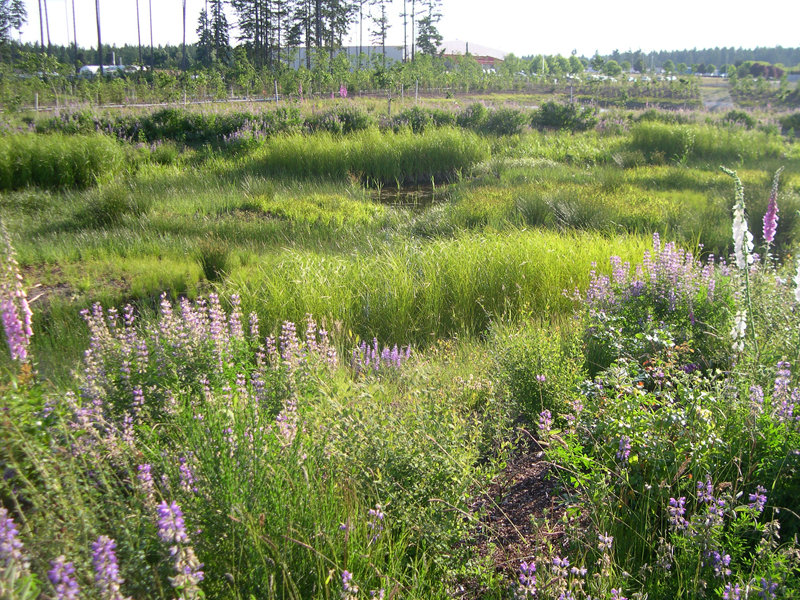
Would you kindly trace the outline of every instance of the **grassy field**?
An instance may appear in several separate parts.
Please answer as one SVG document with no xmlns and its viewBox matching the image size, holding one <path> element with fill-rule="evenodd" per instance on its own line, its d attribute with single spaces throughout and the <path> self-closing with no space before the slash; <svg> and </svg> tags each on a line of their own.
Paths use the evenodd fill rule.
<svg viewBox="0 0 800 600">
<path fill-rule="evenodd" d="M 562 125 L 536 129 L 537 113 L 497 98 L 489 110 L 439 100 L 390 122 L 377 103 L 303 113 L 131 114 L 104 135 L 70 117 L 4 138 L 0 147 L 0 214 L 17 259 L 6 251 L 3 292 L 16 303 L 15 263 L 34 315 L 29 360 L 2 358 L 2 519 L 14 519 L 28 562 L 1 552 L 0 588 L 19 598 L 55 597 L 71 570 L 47 575 L 59 555 L 72 562 L 84 598 L 108 598 L 115 585 L 134 598 L 346 598 L 543 598 L 696 597 L 731 598 L 738 588 L 788 598 L 796 585 L 797 490 L 800 485 L 792 365 L 800 345 L 792 279 L 800 222 L 800 146 L 761 114 L 750 128 L 719 115 L 649 111 L 565 115 Z M 719 166 L 735 169 L 745 188 L 746 223 L 755 240 L 753 268 L 739 270 L 734 257 L 735 183 Z M 780 210 L 777 231 L 767 246 L 762 220 L 772 195 Z M 115 544 L 122 584 L 107 572 L 110 538 Z M 5 303 L 6 334 L 15 323 Z"/>
</svg>

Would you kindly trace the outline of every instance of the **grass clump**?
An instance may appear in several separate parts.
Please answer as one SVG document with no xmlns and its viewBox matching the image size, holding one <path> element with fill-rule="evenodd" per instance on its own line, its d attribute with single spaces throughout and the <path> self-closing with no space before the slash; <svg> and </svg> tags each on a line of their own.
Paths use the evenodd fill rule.
<svg viewBox="0 0 800 600">
<path fill-rule="evenodd" d="M 680 126 L 654 122 L 640 122 L 632 128 L 630 145 L 632 149 L 642 151 L 650 162 L 663 163 L 668 161 L 683 162 L 690 160 L 712 162 L 727 162 L 770 157 L 779 157 L 785 150 L 781 137 L 764 132 L 742 129 L 720 128 L 709 125 L 686 125 Z"/>
<path fill-rule="evenodd" d="M 120 171 L 124 163 L 124 155 L 120 146 L 112 139 L 101 135 L 83 136 L 43 135 L 28 135 L 19 134 L 3 137 L 0 141 L 0 189 L 9 190 L 30 186 L 53 188 L 88 188 L 100 180 L 111 178 Z"/>
<path fill-rule="evenodd" d="M 291 177 L 318 177 L 344 180 L 352 176 L 367 182 L 386 184 L 429 182 L 433 179 L 444 180 L 453 178 L 457 173 L 465 171 L 489 156 L 488 146 L 477 135 L 459 130 L 443 128 L 416 135 L 409 131 L 381 133 L 375 129 L 340 138 L 326 134 L 283 136 L 270 139 L 262 150 L 253 155 L 246 167 L 259 172 Z"/>
</svg>

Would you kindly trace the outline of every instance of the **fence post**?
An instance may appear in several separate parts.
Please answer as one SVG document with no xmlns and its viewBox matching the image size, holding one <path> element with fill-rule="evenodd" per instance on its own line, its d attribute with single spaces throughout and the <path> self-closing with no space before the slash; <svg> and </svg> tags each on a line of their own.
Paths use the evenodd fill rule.
<svg viewBox="0 0 800 600">
<path fill-rule="evenodd" d="M 39 110 L 39 96 L 38 92 L 36 93 L 35 94 L 35 99 L 34 97 L 35 103 L 35 111 L 38 112 Z"/>
<path fill-rule="evenodd" d="M 415 103 L 418 103 L 419 95 L 419 84 L 418 80 L 416 80 L 415 85 Z"/>
</svg>

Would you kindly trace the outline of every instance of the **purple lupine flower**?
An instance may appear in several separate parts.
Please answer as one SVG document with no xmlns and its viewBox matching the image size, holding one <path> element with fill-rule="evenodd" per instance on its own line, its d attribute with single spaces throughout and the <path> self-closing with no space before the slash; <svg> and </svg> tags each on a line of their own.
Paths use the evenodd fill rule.
<svg viewBox="0 0 800 600">
<path fill-rule="evenodd" d="M 539 432 L 542 437 L 547 437 L 550 433 L 552 422 L 552 413 L 546 409 L 540 412 L 538 424 Z"/>
<path fill-rule="evenodd" d="M 103 600 L 122 600 L 123 598 L 120 588 L 124 580 L 120 577 L 117 559 L 115 552 L 116 542 L 107 536 L 101 535 L 92 545 L 93 554 L 92 561 L 95 574 L 95 583 Z"/>
<path fill-rule="evenodd" d="M 181 456 L 179 459 L 179 475 L 181 488 L 188 493 L 197 493 L 198 490 L 195 484 L 196 480 L 194 473 L 189 464 L 186 456 Z"/>
<path fill-rule="evenodd" d="M 604 533 L 599 535 L 599 539 L 598 548 L 601 552 L 606 552 L 611 550 L 613 542 L 613 537 L 608 535 Z"/>
<path fill-rule="evenodd" d="M 750 396 L 750 400 L 754 406 L 762 407 L 764 402 L 764 393 L 762 387 L 759 385 L 754 385 L 749 388 Z"/>
<path fill-rule="evenodd" d="M 546 381 L 546 376 L 543 374 L 537 374 L 536 377 L 537 382 L 541 383 L 545 383 Z"/>
<path fill-rule="evenodd" d="M 759 598 L 763 600 L 773 600 L 776 596 L 778 586 L 776 582 L 763 578 L 761 578 L 760 583 L 761 589 L 758 593 Z"/>
<path fill-rule="evenodd" d="M 705 481 L 698 481 L 697 486 L 697 501 L 702 503 L 703 502 L 712 503 L 715 501 L 714 492 L 714 487 L 709 476 L 707 476 Z"/>
<path fill-rule="evenodd" d="M 184 519 L 179 505 L 173 500 L 169 505 L 166 501 L 162 501 L 157 507 L 158 521 L 158 531 L 160 539 L 166 543 L 186 543 L 189 541 L 186 533 Z"/>
<path fill-rule="evenodd" d="M 182 598 L 189 600 L 195 600 L 202 597 L 202 593 L 199 587 L 199 583 L 204 580 L 203 564 L 199 562 L 191 546 L 182 544 L 178 546 L 173 546 L 170 550 L 171 554 L 175 557 L 174 568 L 176 575 L 170 578 L 170 582 L 174 588 L 180 590 Z"/>
<path fill-rule="evenodd" d="M 680 497 L 676 499 L 671 497 L 669 500 L 668 512 L 670 517 L 670 526 L 674 529 L 680 531 L 688 528 L 688 522 L 685 518 L 686 511 L 685 507 L 686 497 Z"/>
<path fill-rule="evenodd" d="M 0 219 L 0 232 L 3 238 L 4 248 L 2 255 L 0 274 L 0 315 L 3 325 L 12 360 L 17 360 L 21 363 L 28 361 L 28 350 L 33 333 L 32 328 L 32 312 L 29 306 L 26 293 L 22 284 L 22 278 L 8 231 L 5 226 L 4 222 Z"/>
<path fill-rule="evenodd" d="M 568 558 L 562 558 L 557 556 L 552 559 L 553 571 L 554 576 L 558 578 L 564 578 L 567 576 L 570 563 Z"/>
<path fill-rule="evenodd" d="M 710 550 L 705 552 L 705 559 L 703 562 L 704 565 L 710 565 L 712 568 L 716 577 L 722 577 L 731 575 L 731 571 L 728 567 L 731 561 L 730 555 L 721 553 L 715 550 Z"/>
<path fill-rule="evenodd" d="M 738 583 L 732 586 L 730 584 L 726 584 L 722 595 L 722 600 L 741 600 L 741 589 Z"/>
<path fill-rule="evenodd" d="M 527 563 L 523 561 L 520 565 L 519 572 L 519 578 L 520 586 L 532 595 L 535 595 L 536 591 L 536 585 L 537 581 L 536 574 L 536 566 L 534 562 Z"/>
<path fill-rule="evenodd" d="M 358 586 L 354 583 L 352 574 L 345 569 L 342 573 L 342 600 L 355 600 L 358 596 L 359 590 Z"/>
<path fill-rule="evenodd" d="M 6 508 L 0 506 L 0 567 L 6 568 L 13 564 L 27 565 L 27 561 L 22 551 L 23 546 L 21 541 L 18 538 L 18 531 L 15 522 L 10 516 Z"/>
<path fill-rule="evenodd" d="M 627 600 L 627 598 L 622 595 L 622 591 L 612 587 L 611 592 L 611 596 L 612 600 Z"/>
<path fill-rule="evenodd" d="M 142 492 L 144 493 L 147 506 L 152 509 L 155 507 L 155 487 L 151 472 L 151 464 L 142 464 L 137 466 L 137 478 L 141 487 Z"/>
<path fill-rule="evenodd" d="M 749 507 L 759 513 L 763 512 L 765 506 L 767 501 L 766 493 L 766 489 L 762 486 L 758 484 L 755 494 L 749 494 Z"/>
<path fill-rule="evenodd" d="M 72 562 L 67 562 L 63 554 L 51 562 L 51 568 L 48 572 L 48 577 L 55 590 L 56 594 L 53 600 L 78 600 L 79 596 L 79 587 L 76 579 L 74 566 Z"/>
<path fill-rule="evenodd" d="M 380 504 L 376 504 L 374 509 L 370 509 L 368 512 L 369 521 L 367 523 L 367 527 L 373 532 L 370 541 L 370 543 L 376 540 L 380 535 L 383 530 L 383 524 L 385 516 L 383 512 Z"/>
<path fill-rule="evenodd" d="M 341 98 L 346 98 L 347 96 L 347 89 L 345 85 L 341 83 L 339 91 L 339 94 Z"/>
<path fill-rule="evenodd" d="M 618 450 L 616 454 L 616 457 L 620 462 L 625 463 L 628 461 L 630 455 L 631 449 L 631 441 L 629 437 L 623 434 L 619 441 Z"/>
</svg>

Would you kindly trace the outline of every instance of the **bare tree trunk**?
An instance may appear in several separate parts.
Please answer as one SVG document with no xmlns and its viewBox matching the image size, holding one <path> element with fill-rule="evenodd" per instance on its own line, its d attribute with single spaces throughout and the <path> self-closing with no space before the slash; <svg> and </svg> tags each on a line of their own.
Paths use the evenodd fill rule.
<svg viewBox="0 0 800 600">
<path fill-rule="evenodd" d="M 415 58 L 415 5 L 416 0 L 411 0 L 411 52 L 412 62 Z"/>
<path fill-rule="evenodd" d="M 45 19 L 45 23 L 47 35 L 47 42 L 48 54 L 52 53 L 51 52 L 51 40 L 49 26 L 49 17 L 47 5 L 47 0 L 43 0 L 44 8 Z"/>
<path fill-rule="evenodd" d="M 408 48 L 407 25 L 407 0 L 403 0 L 403 31 L 404 35 L 403 58 L 403 62 L 408 62 Z"/>
<path fill-rule="evenodd" d="M 139 0 L 136 0 L 137 29 L 138 45 L 138 49 L 139 63 L 140 67 L 143 65 L 142 52 L 141 36 L 140 17 L 140 13 Z"/>
<path fill-rule="evenodd" d="M 41 52 L 45 52 L 44 39 L 44 21 L 42 5 L 42 0 L 38 0 L 39 13 L 40 21 L 40 44 Z"/>
<path fill-rule="evenodd" d="M 154 69 L 154 55 L 153 32 L 152 4 L 152 0 L 149 0 L 149 14 L 150 36 L 150 46 L 151 58 L 150 56 L 151 64 L 151 73 Z"/>
<path fill-rule="evenodd" d="M 100 0 L 95 0 L 96 4 L 97 34 L 98 32 L 98 54 L 100 73 L 102 75 L 104 74 L 103 63 L 102 47 L 101 34 L 100 13 L 99 8 Z"/>
<path fill-rule="evenodd" d="M 183 30 L 182 53 L 182 69 L 185 71 L 187 68 L 186 43 L 186 0 L 183 0 L 182 8 L 183 12 Z"/>
<path fill-rule="evenodd" d="M 72 8 L 73 30 L 74 54 L 74 61 L 77 69 L 77 61 L 78 59 L 76 25 L 75 0 L 72 0 Z"/>
</svg>

